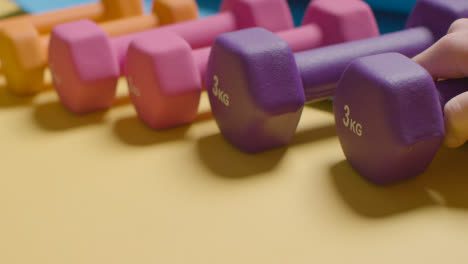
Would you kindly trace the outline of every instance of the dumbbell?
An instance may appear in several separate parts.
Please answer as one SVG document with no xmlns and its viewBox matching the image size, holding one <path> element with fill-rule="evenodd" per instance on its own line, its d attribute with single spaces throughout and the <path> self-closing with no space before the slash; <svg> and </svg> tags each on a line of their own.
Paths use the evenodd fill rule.
<svg viewBox="0 0 468 264">
<path fill-rule="evenodd" d="M 0 58 L 2 61 L 3 70 L 8 84 L 8 88 L 14 93 L 20 95 L 27 95 L 34 94 L 42 90 L 44 86 L 44 71 L 47 66 L 47 53 L 50 37 L 50 35 L 40 36 L 35 27 L 29 23 L 22 21 L 12 22 L 0 32 Z M 195 0 L 156 0 L 154 3 L 153 14 L 149 15 L 136 16 L 123 19 L 110 21 L 100 24 L 102 31 L 111 36 L 119 36 L 124 34 L 148 30 L 161 24 L 165 24 L 173 22 L 179 22 L 198 18 L 198 10 Z M 93 63 L 92 59 L 86 63 Z M 84 35 L 88 32 L 82 32 Z"/>
<path fill-rule="evenodd" d="M 387 184 L 417 176 L 425 171 L 441 146 L 445 135 L 443 107 L 449 100 L 459 94 L 468 91 L 468 79 L 463 79 L 440 81 L 435 83 L 430 74 L 422 67 L 410 59 L 400 54 L 394 53 L 380 54 L 354 60 L 345 71 L 335 91 L 334 104 L 334 110 L 338 137 L 345 155 L 350 163 L 359 173 L 372 182 L 378 184 Z"/>
<path fill-rule="evenodd" d="M 127 80 L 131 99 L 140 118 L 150 127 L 154 129 L 165 129 L 192 122 L 196 117 L 201 93 L 203 89 L 203 81 L 211 47 L 192 51 L 186 41 L 174 33 L 159 31 L 158 34 L 135 40 L 130 46 L 127 57 Z M 277 33 L 291 46 L 293 51 L 302 51 L 325 45 L 372 37 L 379 35 L 377 24 L 372 11 L 366 3 L 360 0 L 314 0 L 308 5 L 303 25 L 297 28 Z M 157 41 L 163 38 L 167 41 Z"/>
<path fill-rule="evenodd" d="M 213 114 L 224 137 L 235 146 L 248 153 L 254 153 L 281 146 L 290 142 L 293 137 L 305 103 L 324 99 L 331 96 L 341 75 L 352 60 L 364 56 L 392 52 L 398 52 L 410 57 L 417 55 L 432 45 L 442 32 L 447 32 L 450 22 L 468 15 L 468 3 L 464 0 L 419 0 L 410 16 L 408 25 L 414 27 L 401 31 L 372 38 L 334 45 L 293 54 L 289 46 L 281 39 L 268 31 L 260 29 L 252 29 L 222 35 L 218 37 L 212 49 L 207 69 L 206 84 Z M 417 27 L 427 22 L 428 27 Z M 434 17 L 439 18 L 435 22 Z"/>
<path fill-rule="evenodd" d="M 143 4 L 141 0 L 101 0 L 97 3 L 90 4 L 48 12 L 40 14 L 34 14 L 18 16 L 6 19 L 0 20 L 0 29 L 12 22 L 25 22 L 29 23 L 41 34 L 49 33 L 55 25 L 72 21 L 83 19 L 90 19 L 96 21 L 101 21 L 112 20 L 127 17 L 142 15 L 144 12 Z"/>
<path fill-rule="evenodd" d="M 127 35 L 117 38 L 109 39 L 99 27 L 88 21 L 82 21 L 73 23 L 61 25 L 54 29 L 52 36 L 49 57 L 54 69 L 54 83 L 62 103 L 72 112 L 80 114 L 109 108 L 115 99 L 117 79 L 126 73 L 124 67 L 128 48 L 133 39 L 153 34 L 156 30 L 151 30 L 136 34 Z M 195 21 L 160 27 L 178 34 L 184 38 L 194 49 L 211 45 L 217 35 L 243 28 L 258 26 L 264 27 L 273 31 L 285 30 L 293 27 L 292 17 L 286 0 L 236 0 L 231 10 L 209 17 Z M 162 39 L 158 41 L 166 41 Z"/>
<path fill-rule="evenodd" d="M 22 15 L 0 20 L 0 29 L 5 28 L 11 30 L 17 24 L 27 24 L 40 34 L 45 34 L 49 33 L 55 25 L 67 22 L 86 18 L 97 21 L 102 22 L 107 20 L 111 20 L 128 17 L 142 15 L 144 10 L 141 0 L 120 0 L 116 1 L 106 0 L 101 0 L 100 2 L 86 5 L 82 5 L 72 8 L 65 9 L 37 14 Z"/>
</svg>

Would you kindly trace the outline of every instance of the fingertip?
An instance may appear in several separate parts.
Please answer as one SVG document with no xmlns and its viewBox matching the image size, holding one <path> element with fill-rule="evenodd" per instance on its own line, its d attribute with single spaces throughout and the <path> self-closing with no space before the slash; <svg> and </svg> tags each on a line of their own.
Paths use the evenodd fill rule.
<svg viewBox="0 0 468 264">
<path fill-rule="evenodd" d="M 457 148 L 463 145 L 465 141 L 458 138 L 456 136 L 449 132 L 448 131 L 444 139 L 444 145 L 449 148 Z"/>
<path fill-rule="evenodd" d="M 449 34 L 462 31 L 468 31 L 468 19 L 466 18 L 462 18 L 453 22 L 450 27 L 448 31 L 448 35 Z"/>
<path fill-rule="evenodd" d="M 444 114 L 446 133 L 444 143 L 447 147 L 454 148 L 459 147 L 465 143 L 468 138 L 468 93 L 464 93 L 450 100 L 444 107 Z"/>
<path fill-rule="evenodd" d="M 456 78 L 462 78 L 468 75 L 468 30 L 465 30 L 446 35 L 427 49 L 413 58 L 413 60 L 424 68 L 435 78 L 449 79 Z"/>
</svg>

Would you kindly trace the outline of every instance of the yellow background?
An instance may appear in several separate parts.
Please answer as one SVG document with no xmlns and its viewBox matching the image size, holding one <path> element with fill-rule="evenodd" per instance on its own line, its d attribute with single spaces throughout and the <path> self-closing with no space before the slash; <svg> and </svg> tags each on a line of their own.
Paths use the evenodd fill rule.
<svg viewBox="0 0 468 264">
<path fill-rule="evenodd" d="M 5 264 L 144 263 L 184 264 L 295 263 L 466 263 L 468 256 L 468 147 L 441 151 L 427 172 L 416 179 L 389 187 L 377 187 L 365 181 L 346 164 L 335 133 L 331 103 L 325 102 L 306 108 L 295 139 L 290 146 L 254 156 L 240 153 L 223 139 L 209 113 L 209 103 L 204 95 L 198 120 L 194 124 L 162 132 L 151 131 L 140 122 L 128 100 L 121 98 L 116 106 L 109 111 L 85 116 L 73 116 L 62 107 L 54 91 L 50 90 L 30 99 L 18 98 L 8 95 L 3 84 L 0 89 L 0 141 L 1 153 L 0 200 L 0 262 Z M 123 81 L 119 90 L 121 95 L 126 93 Z"/>
</svg>

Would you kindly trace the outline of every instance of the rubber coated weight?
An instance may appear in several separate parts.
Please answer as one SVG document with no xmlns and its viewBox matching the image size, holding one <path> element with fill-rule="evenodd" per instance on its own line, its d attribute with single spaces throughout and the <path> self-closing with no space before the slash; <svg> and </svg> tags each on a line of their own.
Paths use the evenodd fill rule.
<svg viewBox="0 0 468 264">
<path fill-rule="evenodd" d="M 352 62 L 343 75 L 335 92 L 334 110 L 338 136 L 345 155 L 352 166 L 362 175 L 375 184 L 387 184 L 417 176 L 426 170 L 443 142 L 445 134 L 443 111 L 444 105 L 453 97 L 468 90 L 468 79 L 451 80 L 434 83 L 433 79 L 429 73 L 415 62 L 400 54 L 390 53 L 360 58 Z"/>
<path fill-rule="evenodd" d="M 200 97 L 203 87 L 203 81 L 210 51 L 210 47 L 193 51 L 184 39 L 168 32 L 159 31 L 158 33 L 137 39 L 132 43 L 129 49 L 126 68 L 128 85 L 130 89 L 130 96 L 140 118 L 150 127 L 154 129 L 165 129 L 192 122 L 196 117 Z M 370 7 L 364 2 L 360 0 L 316 0 L 311 2 L 307 9 L 303 25 L 294 29 L 278 32 L 279 36 L 289 43 L 293 51 L 302 51 L 333 43 L 349 41 L 378 36 L 378 27 Z M 157 41 L 162 38 L 166 41 Z"/>
<path fill-rule="evenodd" d="M 0 31 L 0 57 L 2 61 L 3 70 L 7 81 L 9 90 L 18 95 L 30 95 L 44 90 L 44 72 L 48 63 L 48 51 L 50 35 L 40 36 L 32 25 L 23 21 L 9 23 L 9 26 Z M 124 34 L 148 30 L 161 24 L 159 16 L 163 15 L 165 18 L 165 23 L 186 21 L 196 19 L 198 16 L 197 8 L 195 0 L 156 0 L 153 9 L 153 14 L 149 15 L 135 16 L 124 19 L 111 21 L 100 24 L 103 33 L 112 36 L 119 36 Z"/>
<path fill-rule="evenodd" d="M 364 56 L 392 52 L 398 52 L 410 57 L 417 55 L 434 43 L 435 37 L 429 29 L 433 29 L 438 32 L 443 31 L 429 22 L 430 28 L 417 27 L 377 37 L 345 43 L 293 54 L 290 48 L 284 41 L 267 31 L 259 29 L 247 30 L 223 35 L 217 38 L 212 50 L 207 70 L 206 84 L 214 117 L 223 135 L 234 145 L 246 152 L 258 152 L 288 144 L 293 137 L 305 103 L 323 99 L 333 95 L 334 88 L 345 68 L 352 60 Z M 464 0 L 420 0 L 410 17 L 410 21 L 421 22 L 409 24 L 415 26 L 431 19 L 425 19 L 425 15 L 434 16 L 430 10 L 437 7 L 440 11 L 438 17 L 445 20 L 442 15 L 456 19 L 468 16 L 468 3 Z M 224 96 L 228 96 L 230 102 L 228 106 L 219 97 L 219 90 Z"/>
<path fill-rule="evenodd" d="M 43 59 L 44 53 L 38 57 L 29 58 L 30 52 L 41 52 L 39 35 L 49 33 L 55 25 L 85 18 L 101 22 L 122 18 L 143 15 L 144 11 L 143 3 L 139 0 L 102 0 L 97 3 L 85 5 L 37 14 L 22 15 L 0 20 L 0 32 L 1 38 L 9 42 L 13 42 L 17 41 L 20 43 L 6 43 L 0 44 L 0 58 L 7 57 L 7 58 L 24 57 L 28 59 L 22 64 L 27 64 L 27 66 L 38 65 Z M 14 80 L 11 85 L 22 82 L 25 85 L 34 84 L 37 79 L 33 77 L 32 80 L 20 80 L 27 77 L 23 76 L 7 77 Z M 3 74 L 3 66 L 11 63 L 2 61 L 0 70 Z M 9 49 L 5 50 L 7 45 Z"/>
<path fill-rule="evenodd" d="M 0 23 L 0 28 L 7 26 L 12 22 L 24 22 L 28 23 L 37 30 L 39 34 L 49 33 L 52 29 L 56 25 L 82 19 L 90 19 L 94 21 L 100 22 L 117 19 L 134 16 L 144 15 L 144 6 L 141 0 L 101 0 L 98 2 L 93 4 L 81 5 L 76 7 L 63 9 L 39 14 L 35 14 L 23 15 L 1 20 Z"/>
<path fill-rule="evenodd" d="M 88 21 L 83 21 L 62 25 L 56 28 L 52 34 L 50 60 L 55 67 L 55 86 L 62 102 L 66 108 L 75 113 L 81 114 L 109 108 L 115 99 L 116 85 L 118 78 L 126 73 L 124 67 L 128 48 L 131 42 L 135 39 L 153 34 L 160 29 L 146 31 L 141 33 L 128 35 L 118 38 L 110 39 L 95 25 Z M 243 28 L 258 26 L 264 27 L 274 31 L 289 29 L 293 27 L 293 20 L 286 0 L 237 0 L 231 10 L 209 17 L 195 21 L 160 27 L 176 33 L 182 37 L 194 48 L 198 48 L 211 45 L 217 35 Z M 90 59 L 95 61 L 92 68 L 88 67 Z M 76 29 L 83 33 L 75 33 Z M 81 35 L 75 38 L 74 35 Z"/>
</svg>

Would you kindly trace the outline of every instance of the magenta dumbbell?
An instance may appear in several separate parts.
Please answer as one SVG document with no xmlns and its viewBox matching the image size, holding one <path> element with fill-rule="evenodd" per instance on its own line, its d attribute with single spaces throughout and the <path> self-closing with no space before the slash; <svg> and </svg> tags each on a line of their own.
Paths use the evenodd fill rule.
<svg viewBox="0 0 468 264">
<path fill-rule="evenodd" d="M 268 31 L 260 29 L 252 29 L 220 35 L 213 46 L 207 70 L 206 84 L 213 114 L 222 133 L 231 143 L 246 152 L 258 152 L 287 144 L 293 137 L 305 103 L 324 99 L 332 95 L 337 82 L 348 64 L 354 59 L 364 56 L 392 52 L 398 52 L 410 57 L 417 55 L 433 44 L 440 32 L 446 32 L 451 24 L 444 22 L 468 16 L 468 2 L 464 0 L 419 0 L 407 23 L 414 27 L 401 31 L 373 38 L 345 43 L 293 54 L 287 43 Z M 433 13 L 437 13 L 438 21 L 444 21 L 441 25 L 435 26 Z M 428 27 L 416 27 L 422 23 L 427 23 Z"/>
<path fill-rule="evenodd" d="M 343 75 L 335 92 L 334 109 L 338 135 L 345 155 L 352 166 L 362 175 L 374 183 L 379 184 L 387 184 L 417 176 L 426 170 L 443 142 L 445 133 L 443 111 L 444 105 L 452 98 L 461 93 L 468 91 L 468 79 L 441 81 L 435 84 L 431 75 L 422 67 L 415 62 L 400 54 L 394 53 L 389 53 L 360 58 L 352 62 Z"/>
<path fill-rule="evenodd" d="M 54 78 L 54 83 L 61 100 L 67 109 L 75 113 L 85 113 L 108 108 L 114 102 L 118 77 L 124 74 L 124 68 L 128 47 L 133 39 L 149 35 L 161 29 L 172 31 L 184 38 L 192 48 L 199 48 L 211 45 L 217 35 L 223 33 L 245 28 L 256 26 L 264 27 L 273 31 L 287 30 L 293 27 L 292 16 L 286 0 L 236 0 L 232 2 L 231 9 L 211 17 L 193 21 L 167 25 L 151 30 L 110 39 L 104 31 L 96 24 L 90 21 L 81 21 L 60 25 L 54 29 L 51 37 L 49 59 Z M 157 41 L 165 41 L 163 38 Z"/>
<path fill-rule="evenodd" d="M 130 96 L 140 118 L 150 127 L 154 129 L 164 129 L 192 122 L 196 117 L 200 97 L 203 87 L 203 81 L 211 48 L 206 48 L 193 51 L 184 39 L 168 32 L 159 31 L 159 34 L 136 39 L 129 48 L 126 68 L 130 91 Z M 314 0 L 310 4 L 306 12 L 303 26 L 278 33 L 280 37 L 287 41 L 293 51 L 300 51 L 315 48 L 320 46 L 378 36 L 378 27 L 371 9 L 366 3 L 360 0 Z M 158 40 L 164 38 L 164 42 Z"/>
</svg>

